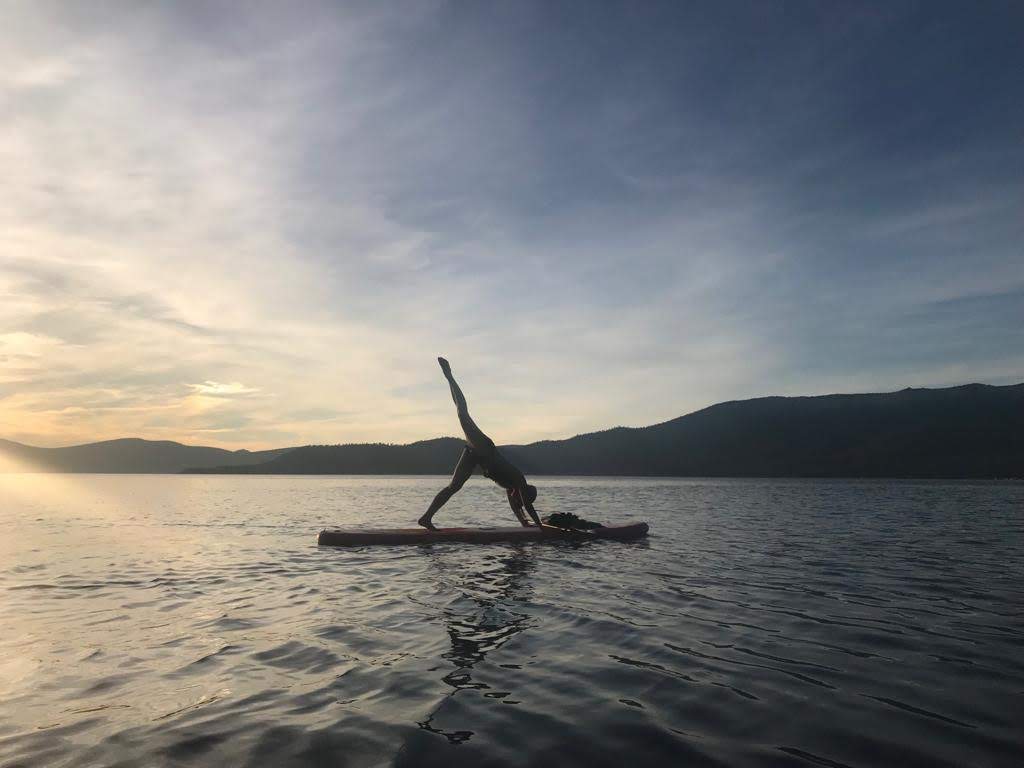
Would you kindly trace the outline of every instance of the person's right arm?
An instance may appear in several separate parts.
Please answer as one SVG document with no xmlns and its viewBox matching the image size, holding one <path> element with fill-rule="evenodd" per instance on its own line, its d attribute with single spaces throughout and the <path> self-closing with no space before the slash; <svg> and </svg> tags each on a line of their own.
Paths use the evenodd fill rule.
<svg viewBox="0 0 1024 768">
<path fill-rule="evenodd" d="M 525 502 L 526 509 L 533 520 L 537 527 L 542 528 L 545 526 L 541 521 L 538 514 L 530 502 Z"/>
<path fill-rule="evenodd" d="M 520 500 L 518 491 L 512 490 L 511 489 L 507 491 L 507 497 L 511 508 L 516 517 L 519 521 L 521 525 L 525 527 L 530 525 L 525 517 L 522 504 Z"/>
</svg>

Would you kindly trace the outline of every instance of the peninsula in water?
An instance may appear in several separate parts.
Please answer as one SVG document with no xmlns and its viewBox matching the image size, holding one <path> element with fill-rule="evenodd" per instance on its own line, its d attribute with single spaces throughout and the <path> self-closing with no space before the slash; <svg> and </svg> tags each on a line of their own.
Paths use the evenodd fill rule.
<svg viewBox="0 0 1024 768">
<path fill-rule="evenodd" d="M 526 474 L 662 476 L 998 478 L 1024 477 L 1024 384 L 1001 386 L 974 384 L 944 389 L 907 389 L 893 393 L 760 398 L 721 403 L 660 424 L 637 428 L 620 427 L 570 438 L 500 447 Z M 0 454 L 16 460 L 6 466 L 30 466 L 42 472 L 176 472 L 254 474 L 449 474 L 464 444 L 460 439 L 445 437 L 402 445 L 380 444 L 313 445 L 259 452 L 235 451 L 132 439 L 46 450 L 0 440 Z"/>
</svg>

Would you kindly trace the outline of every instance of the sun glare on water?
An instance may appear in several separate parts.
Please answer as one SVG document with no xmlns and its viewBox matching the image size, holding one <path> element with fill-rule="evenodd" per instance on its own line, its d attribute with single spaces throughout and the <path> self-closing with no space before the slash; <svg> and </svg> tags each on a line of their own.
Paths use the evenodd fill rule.
<svg viewBox="0 0 1024 768">
<path fill-rule="evenodd" d="M 180 520 L 153 503 L 148 488 L 153 478 L 146 476 L 50 473 L 19 458 L 0 452 L 0 580 L 26 592 L 11 593 L 0 583 L 0 623 L 4 625 L 5 645 L 0 657 L 0 700 L 29 690 L 48 674 L 38 649 L 63 641 L 53 635 L 52 618 L 31 609 L 34 602 L 27 594 L 52 596 L 83 587 L 81 581 L 96 569 L 96 553 L 101 551 L 111 573 L 131 562 L 180 562 L 184 553 L 195 551 L 199 543 L 199 530 L 175 524 Z M 172 491 L 162 497 L 174 499 L 176 509 L 190 509 L 189 497 L 200 487 L 189 482 L 190 478 L 171 478 Z M 98 611 L 106 605 L 98 592 L 92 603 Z"/>
</svg>

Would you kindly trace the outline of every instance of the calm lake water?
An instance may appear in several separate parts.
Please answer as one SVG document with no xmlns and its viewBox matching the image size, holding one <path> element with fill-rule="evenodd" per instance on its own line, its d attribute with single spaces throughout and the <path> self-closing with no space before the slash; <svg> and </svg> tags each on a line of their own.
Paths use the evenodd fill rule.
<svg viewBox="0 0 1024 768">
<path fill-rule="evenodd" d="M 542 511 L 573 511 L 599 521 L 650 521 L 653 535 L 643 542 L 318 549 L 315 536 L 321 527 L 411 524 L 445 478 L 0 475 L 0 766 L 482 766 L 487 765 L 1018 766 L 1024 763 L 1024 484 L 985 483 L 537 478 Z M 498 489 L 476 478 L 435 519 L 439 525 L 506 525 L 513 521 Z"/>
</svg>

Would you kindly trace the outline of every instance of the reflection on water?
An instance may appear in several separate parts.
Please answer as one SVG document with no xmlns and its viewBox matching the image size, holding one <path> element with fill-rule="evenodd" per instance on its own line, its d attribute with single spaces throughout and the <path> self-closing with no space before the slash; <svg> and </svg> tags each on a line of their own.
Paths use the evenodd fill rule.
<svg viewBox="0 0 1024 768">
<path fill-rule="evenodd" d="M 67 476 L 42 485 L 40 475 L 0 480 L 0 765 L 33 767 L 102 765 L 361 766 L 620 766 L 705 765 L 744 766 L 1020 766 L 1024 728 L 1024 483 L 545 479 L 546 512 L 563 509 L 594 520 L 650 521 L 653 534 L 646 541 L 429 546 L 341 550 L 315 547 L 316 532 L 324 526 L 409 525 L 436 489 L 437 478 L 341 478 L 173 476 Z M 443 526 L 508 523 L 507 506 L 485 481 L 472 480 L 443 510 Z"/>
<path fill-rule="evenodd" d="M 531 594 L 530 581 L 533 564 L 530 554 L 523 546 L 512 544 L 509 552 L 486 558 L 483 568 L 466 567 L 450 548 L 428 547 L 429 569 L 439 581 L 456 590 L 462 599 L 441 611 L 451 644 L 451 650 L 440 655 L 455 666 L 440 679 L 453 689 L 449 697 L 465 689 L 488 691 L 485 695 L 494 698 L 508 696 L 508 691 L 490 691 L 490 685 L 472 680 L 472 667 L 483 660 L 488 652 L 498 649 L 516 634 L 531 626 L 528 614 L 517 611 L 517 604 L 528 600 Z M 444 701 L 417 725 L 423 729 L 443 736 L 453 745 L 470 740 L 473 730 L 444 730 L 433 725 L 434 718 Z"/>
</svg>

